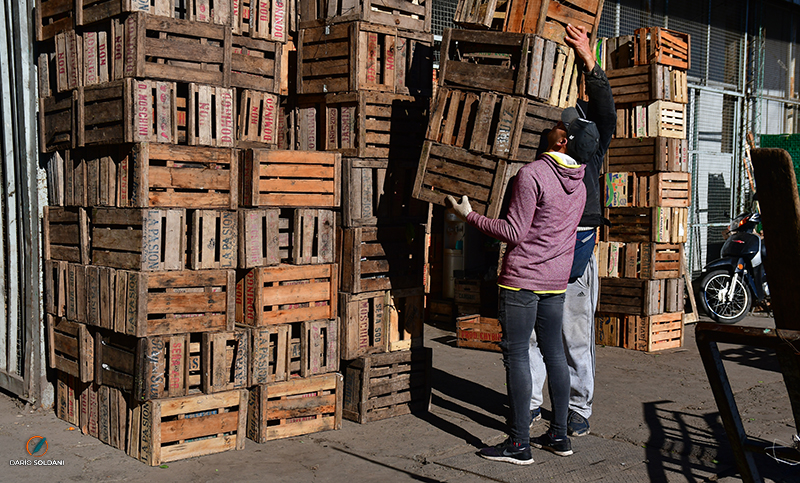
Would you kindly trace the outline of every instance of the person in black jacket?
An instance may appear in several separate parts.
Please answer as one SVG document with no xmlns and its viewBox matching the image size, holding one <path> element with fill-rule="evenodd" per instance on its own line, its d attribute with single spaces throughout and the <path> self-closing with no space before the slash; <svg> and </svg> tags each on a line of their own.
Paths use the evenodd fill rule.
<svg viewBox="0 0 800 483">
<path fill-rule="evenodd" d="M 568 425 L 568 435 L 581 436 L 590 433 L 588 420 L 592 412 L 595 372 L 594 314 L 598 300 L 599 280 L 596 260 L 593 254 L 598 229 L 604 222 L 601 210 L 599 177 L 604 158 L 616 126 L 616 112 L 611 90 L 606 74 L 597 63 L 585 28 L 568 25 L 566 41 L 583 64 L 586 91 L 589 99 L 588 103 L 579 102 L 576 108 L 579 116 L 594 122 L 598 129 L 600 141 L 597 150 L 585 165 L 586 202 L 577 232 L 574 258 L 564 305 L 562 329 L 564 345 L 570 372 L 570 395 Z M 531 337 L 529 353 L 532 378 L 531 416 L 533 421 L 541 418 L 542 390 L 546 375 L 545 367 L 534 332 Z"/>
</svg>

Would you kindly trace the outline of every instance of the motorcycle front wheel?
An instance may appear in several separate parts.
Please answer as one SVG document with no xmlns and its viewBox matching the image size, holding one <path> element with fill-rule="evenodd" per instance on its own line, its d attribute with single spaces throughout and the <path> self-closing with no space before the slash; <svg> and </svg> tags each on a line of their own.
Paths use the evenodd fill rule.
<svg viewBox="0 0 800 483">
<path fill-rule="evenodd" d="M 732 324 L 741 321 L 750 311 L 752 304 L 752 296 L 749 289 L 743 282 L 742 278 L 737 278 L 736 283 L 731 288 L 732 276 L 728 271 L 719 270 L 708 273 L 701 282 L 701 301 L 706 313 L 710 318 L 719 323 Z M 729 296 L 728 294 L 732 289 L 733 293 Z"/>
</svg>

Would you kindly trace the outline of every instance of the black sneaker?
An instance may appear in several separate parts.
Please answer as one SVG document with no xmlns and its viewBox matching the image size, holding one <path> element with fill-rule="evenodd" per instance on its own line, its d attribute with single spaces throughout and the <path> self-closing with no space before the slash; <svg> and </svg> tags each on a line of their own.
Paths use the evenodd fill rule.
<svg viewBox="0 0 800 483">
<path fill-rule="evenodd" d="M 590 432 L 588 420 L 576 412 L 570 411 L 568 418 L 568 435 L 578 437 L 588 435 Z"/>
<path fill-rule="evenodd" d="M 541 412 L 541 408 L 537 408 L 530 411 L 531 417 L 530 429 L 533 429 L 534 423 L 541 420 L 542 419 Z"/>
<path fill-rule="evenodd" d="M 482 448 L 478 453 L 481 457 L 491 460 L 507 462 L 519 465 L 528 465 L 534 463 L 529 445 L 523 446 L 512 442 L 510 438 L 502 443 L 491 447 Z"/>
<path fill-rule="evenodd" d="M 564 437 L 563 439 L 556 439 L 548 432 L 547 432 L 541 436 L 531 439 L 530 444 L 534 447 L 548 450 L 559 456 L 568 456 L 573 454 L 570 441 L 568 437 Z"/>
</svg>

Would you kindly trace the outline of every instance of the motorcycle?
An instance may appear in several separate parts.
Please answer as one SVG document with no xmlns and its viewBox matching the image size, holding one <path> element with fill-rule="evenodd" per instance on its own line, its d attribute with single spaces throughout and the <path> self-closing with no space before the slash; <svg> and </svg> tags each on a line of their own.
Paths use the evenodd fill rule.
<svg viewBox="0 0 800 483">
<path fill-rule="evenodd" d="M 720 258 L 704 266 L 703 272 L 708 272 L 702 279 L 700 291 L 701 303 L 707 315 L 716 322 L 731 324 L 739 322 L 749 313 L 754 303 L 767 306 L 769 299 L 769 291 L 763 261 L 765 257 L 765 247 L 761 238 L 755 231 L 761 220 L 760 213 L 754 212 L 740 215 L 732 221 L 728 231 L 729 236 L 722 246 Z"/>
</svg>

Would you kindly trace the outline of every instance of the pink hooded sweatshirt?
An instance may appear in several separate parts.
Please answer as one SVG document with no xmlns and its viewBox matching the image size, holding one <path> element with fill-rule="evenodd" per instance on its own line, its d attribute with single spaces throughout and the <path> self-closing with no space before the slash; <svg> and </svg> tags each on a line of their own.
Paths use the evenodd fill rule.
<svg viewBox="0 0 800 483">
<path fill-rule="evenodd" d="M 573 259 L 577 226 L 582 216 L 586 195 L 583 179 L 584 167 L 565 154 L 548 152 L 520 169 L 516 177 L 507 216 L 503 219 L 491 219 L 474 212 L 469 213 L 466 221 L 487 235 L 509 244 L 497 284 L 505 286 L 536 291 L 562 291 L 566 289 Z"/>
</svg>

